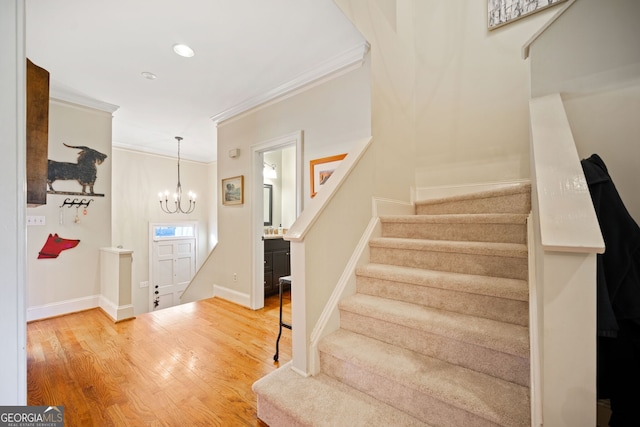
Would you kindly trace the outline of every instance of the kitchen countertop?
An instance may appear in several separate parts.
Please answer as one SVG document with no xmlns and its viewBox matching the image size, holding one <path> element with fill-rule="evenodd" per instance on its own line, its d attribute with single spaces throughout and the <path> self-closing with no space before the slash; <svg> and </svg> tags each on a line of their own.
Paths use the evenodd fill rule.
<svg viewBox="0 0 640 427">
<path fill-rule="evenodd" d="M 281 239 L 286 235 L 282 234 L 265 234 L 264 236 L 263 234 L 263 239 Z"/>
</svg>

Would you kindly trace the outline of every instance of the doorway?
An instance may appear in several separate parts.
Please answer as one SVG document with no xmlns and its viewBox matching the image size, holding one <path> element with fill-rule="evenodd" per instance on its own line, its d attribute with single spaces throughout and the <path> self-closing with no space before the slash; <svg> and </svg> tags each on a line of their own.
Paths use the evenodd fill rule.
<svg viewBox="0 0 640 427">
<path fill-rule="evenodd" d="M 260 143 L 252 146 L 253 169 L 252 198 L 255 202 L 252 209 L 253 237 L 253 283 L 251 293 L 251 309 L 259 309 L 264 307 L 265 279 L 264 275 L 265 263 L 263 238 L 265 227 L 265 182 L 272 185 L 272 210 L 274 228 L 279 228 L 281 223 L 284 229 L 291 225 L 300 214 L 303 208 L 303 180 L 302 176 L 303 166 L 303 132 L 299 131 Z M 274 164 L 281 174 L 286 174 L 286 178 L 281 176 L 277 183 L 264 180 L 263 170 L 267 165 L 271 168 Z M 278 187 L 282 187 L 284 181 L 290 190 L 276 195 Z M 289 213 L 280 207 L 284 204 L 290 204 L 294 206 Z M 273 161 L 279 157 L 281 161 Z M 266 159 L 272 162 L 268 163 Z"/>
<path fill-rule="evenodd" d="M 197 222 L 185 222 L 183 223 L 161 224 L 150 224 L 150 275 L 149 298 L 149 311 L 154 311 L 174 306 L 180 304 L 180 297 L 194 276 L 196 266 Z"/>
</svg>

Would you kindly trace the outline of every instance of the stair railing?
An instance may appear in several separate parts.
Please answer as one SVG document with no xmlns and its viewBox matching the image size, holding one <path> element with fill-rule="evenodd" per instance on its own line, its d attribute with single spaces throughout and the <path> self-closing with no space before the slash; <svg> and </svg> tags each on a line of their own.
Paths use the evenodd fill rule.
<svg viewBox="0 0 640 427">
<path fill-rule="evenodd" d="M 327 181 L 283 237 L 291 242 L 290 252 L 291 256 L 292 340 L 292 369 L 305 376 L 316 373 L 318 368 L 314 362 L 318 359 L 312 352 L 310 343 L 312 333 L 343 274 L 372 217 L 371 204 L 374 189 L 375 165 L 372 147 L 373 143 L 372 138 L 366 138 L 354 144 L 352 149 Z"/>
<path fill-rule="evenodd" d="M 531 390 L 533 425 L 563 425 L 563 413 L 583 417 L 579 420 L 573 419 L 574 425 L 596 425 L 596 254 L 604 252 L 604 243 L 560 94 L 553 94 L 530 100 L 533 229 L 533 264 L 530 269 L 530 320 L 532 373 Z"/>
</svg>

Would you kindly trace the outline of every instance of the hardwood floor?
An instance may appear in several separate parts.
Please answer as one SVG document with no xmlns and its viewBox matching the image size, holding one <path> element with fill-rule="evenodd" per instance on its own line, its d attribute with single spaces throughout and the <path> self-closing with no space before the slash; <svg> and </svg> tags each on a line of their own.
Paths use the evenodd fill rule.
<svg viewBox="0 0 640 427">
<path fill-rule="evenodd" d="M 133 320 L 115 323 L 99 309 L 91 310 L 29 323 L 27 327 L 27 359 L 28 405 L 64 405 L 66 426 L 265 426 L 256 418 L 256 398 L 250 387 L 257 380 L 291 359 L 291 332 L 284 328 L 280 344 L 280 363 L 273 361 L 278 330 L 278 295 L 265 299 L 265 309 L 253 311 L 220 299 L 214 298 L 141 315 Z M 290 295 L 287 291 L 283 300 L 285 322 L 290 319 Z"/>
</svg>

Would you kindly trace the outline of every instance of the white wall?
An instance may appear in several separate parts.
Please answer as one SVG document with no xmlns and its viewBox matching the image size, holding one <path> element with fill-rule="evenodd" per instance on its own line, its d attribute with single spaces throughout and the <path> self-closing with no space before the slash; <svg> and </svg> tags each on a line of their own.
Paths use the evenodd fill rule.
<svg viewBox="0 0 640 427">
<path fill-rule="evenodd" d="M 167 214 L 161 211 L 158 199 L 158 192 L 166 190 L 173 194 L 177 181 L 177 159 L 118 148 L 113 148 L 113 192 L 118 196 L 113 198 L 113 225 L 112 242 L 113 246 L 122 246 L 133 251 L 132 287 L 134 311 L 136 315 L 148 311 L 149 288 L 140 288 L 140 282 L 149 281 L 149 222 L 159 222 L 198 221 L 198 246 L 196 256 L 196 268 L 200 268 L 217 239 L 215 224 L 215 203 L 217 199 L 217 191 L 215 167 L 204 163 L 181 160 L 181 183 L 185 194 L 189 191 L 194 191 L 197 195 L 197 205 L 195 211 L 189 215 L 181 214 Z"/>
<path fill-rule="evenodd" d="M 383 172 L 377 178 L 378 194 L 393 194 L 383 181 L 402 182 L 396 174 L 409 170 L 414 175 L 409 182 L 419 187 L 452 186 L 529 178 L 528 119 L 529 79 L 528 63 L 521 58 L 521 47 L 558 8 L 551 8 L 491 31 L 487 30 L 487 5 L 486 1 L 416 0 L 335 0 L 371 43 L 373 87 L 373 134 L 375 144 L 384 143 L 384 148 L 378 147 L 378 170 Z"/>
<path fill-rule="evenodd" d="M 264 153 L 264 161 L 271 165 L 275 165 L 277 173 L 277 178 L 273 179 L 265 178 L 263 183 L 272 185 L 273 206 L 272 207 L 272 225 L 275 229 L 280 225 L 286 229 L 290 228 L 296 218 L 296 188 L 295 147 L 288 147 L 286 148 Z"/>
<path fill-rule="evenodd" d="M 580 158 L 586 158 L 596 152 L 604 161 L 620 195 L 631 216 L 640 224 L 640 195 L 638 191 L 638 172 L 640 168 L 640 123 L 640 81 L 636 84 L 621 88 L 577 96 L 564 95 L 563 99 Z"/>
<path fill-rule="evenodd" d="M 282 205 L 283 187 L 282 185 L 283 181 L 282 151 L 280 150 L 264 153 L 264 162 L 274 166 L 277 173 L 277 178 L 264 178 L 264 183 L 272 185 L 272 227 L 277 228 L 280 223 L 282 223 L 282 215 L 283 203 Z M 295 208 L 295 199 L 294 201 L 294 210 Z M 263 203 L 267 203 L 266 199 Z M 288 227 L 290 224 L 284 226 Z M 293 171 L 295 175 L 295 169 Z"/>
<path fill-rule="evenodd" d="M 529 177 L 529 138 L 528 111 L 529 89 L 529 64 L 521 56 L 521 47 L 559 8 L 551 8 L 491 31 L 487 29 L 487 1 L 449 1 L 441 0 L 429 2 L 415 1 L 416 75 L 417 156 L 419 157 L 417 175 L 417 186 L 438 186 L 518 180 Z"/>
<path fill-rule="evenodd" d="M 282 164 L 283 174 L 281 184 L 282 182 L 282 191 L 281 200 L 282 208 L 281 213 L 282 213 L 280 222 L 284 228 L 290 228 L 297 218 L 296 205 L 296 179 L 295 172 L 296 164 L 295 147 L 291 147 L 282 150 Z M 290 171 L 290 173 L 286 173 L 283 171 Z"/>
<path fill-rule="evenodd" d="M 413 35 L 414 18 L 413 1 L 379 0 L 374 1 L 362 0 L 334 0 L 371 45 L 371 102 L 373 146 L 374 158 L 376 173 L 373 179 L 374 194 L 379 197 L 408 201 L 411 195 L 410 188 L 415 180 L 416 151 L 415 82 L 416 77 L 415 54 Z"/>
<path fill-rule="evenodd" d="M 370 134 L 370 100 L 369 67 L 367 62 L 363 66 L 305 90 L 227 121 L 218 126 L 218 187 L 224 178 L 244 175 L 244 204 L 239 206 L 224 206 L 218 201 L 218 222 L 219 242 L 214 252 L 207 262 L 207 273 L 187 293 L 188 300 L 212 295 L 214 285 L 225 288 L 238 295 L 240 300 L 248 301 L 251 291 L 254 266 L 262 266 L 262 260 L 253 262 L 252 208 L 252 170 L 253 160 L 250 155 L 252 145 L 300 131 L 304 131 L 304 190 L 305 204 L 309 199 L 309 160 L 349 151 L 350 144 Z M 234 148 L 240 148 L 240 157 L 229 158 L 228 151 Z M 237 281 L 233 282 L 233 273 L 237 273 Z"/>
<path fill-rule="evenodd" d="M 47 205 L 27 209 L 27 215 L 45 216 L 45 226 L 27 226 L 27 303 L 29 320 L 97 306 L 97 297 L 100 293 L 99 248 L 111 245 L 111 113 L 51 99 L 49 113 L 49 146 L 48 159 L 76 163 L 80 149 L 64 147 L 63 143 L 76 146 L 86 146 L 109 156 L 102 164 L 97 166 L 97 177 L 93 191 L 106 196 L 87 196 L 47 194 Z M 45 243 L 49 234 L 57 234 L 64 239 L 77 239 L 81 242 L 74 248 L 62 251 L 56 259 L 38 259 L 38 254 Z M 83 208 L 59 208 L 67 198 L 93 200 L 86 209 L 88 214 L 83 214 Z M 82 188 L 76 181 L 55 181 L 54 190 L 80 192 Z M 77 213 L 80 222 L 74 222 Z"/>
<path fill-rule="evenodd" d="M 640 120 L 640 50 L 637 45 L 640 38 L 640 2 L 633 0 L 613 0 L 606 2 L 595 0 L 580 0 L 570 8 L 531 45 L 531 78 L 532 92 L 536 97 L 551 93 L 561 93 L 580 157 L 585 158 L 596 152 L 602 157 L 617 188 L 627 208 L 636 221 L 640 221 L 640 195 L 637 191 L 637 175 L 640 164 Z"/>
<path fill-rule="evenodd" d="M 640 3 L 635 0 L 610 0 L 605 2 L 598 0 L 581 0 L 576 2 L 536 39 L 531 48 L 531 93 L 535 97 L 557 92 L 576 93 L 620 87 L 622 83 L 637 79 L 640 72 L 640 49 L 638 49 L 638 19 L 640 19 Z"/>
<path fill-rule="evenodd" d="M 26 74 L 24 43 L 25 26 L 24 21 L 24 2 L 19 0 L 0 1 L 0 55 L 3 65 L 0 69 L 0 126 L 4 132 L 0 144 L 3 154 L 0 158 L 0 193 L 4 198 L 6 205 L 0 213 L 3 235 L 0 244 L 3 254 L 0 260 L 0 268 L 3 273 L 3 295 L 0 299 L 0 340 L 4 348 L 0 352 L 0 405 L 26 405 L 26 325 L 25 302 L 25 204 L 26 124 L 25 116 Z"/>
</svg>

